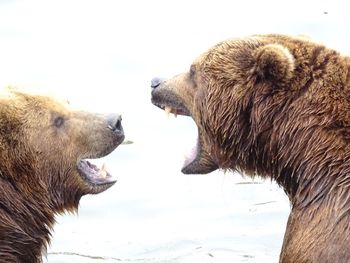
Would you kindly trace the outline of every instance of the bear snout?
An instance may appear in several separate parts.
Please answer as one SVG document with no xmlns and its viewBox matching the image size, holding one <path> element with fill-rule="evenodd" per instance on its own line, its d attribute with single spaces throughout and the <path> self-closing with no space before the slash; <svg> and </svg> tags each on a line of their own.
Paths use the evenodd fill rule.
<svg viewBox="0 0 350 263">
<path fill-rule="evenodd" d="M 112 131 L 119 132 L 123 132 L 123 128 L 121 122 L 122 122 L 122 118 L 121 115 L 117 114 L 111 114 L 107 116 L 107 118 L 108 128 L 112 130 Z"/>
<path fill-rule="evenodd" d="M 159 86 L 164 80 L 164 79 L 157 77 L 156 77 L 152 79 L 151 82 L 151 88 L 154 89 L 158 87 L 159 87 Z"/>
</svg>

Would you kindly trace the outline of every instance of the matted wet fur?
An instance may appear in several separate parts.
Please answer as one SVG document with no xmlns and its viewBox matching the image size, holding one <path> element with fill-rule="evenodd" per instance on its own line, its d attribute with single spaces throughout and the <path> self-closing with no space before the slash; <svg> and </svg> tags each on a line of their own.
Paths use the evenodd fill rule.
<svg viewBox="0 0 350 263">
<path fill-rule="evenodd" d="M 14 90 L 6 90 L 0 96 L 0 262 L 19 262 L 23 263 L 42 262 L 42 255 L 46 250 L 55 219 L 55 214 L 67 211 L 72 212 L 77 210 L 80 198 L 86 194 L 97 194 L 107 189 L 115 183 L 110 174 L 105 171 L 103 176 L 99 176 L 100 170 L 83 158 L 97 158 L 106 155 L 115 149 L 123 141 L 124 136 L 119 116 L 114 114 L 108 116 L 70 110 L 68 106 L 53 99 L 45 96 L 32 95 Z"/>
<path fill-rule="evenodd" d="M 195 60 L 189 71 L 167 80 L 156 78 L 152 80 L 152 102 L 159 107 L 175 114 L 190 115 L 197 124 L 199 136 L 195 152 L 190 155 L 182 169 L 184 173 L 207 173 L 219 168 L 239 171 L 249 175 L 273 179 L 284 189 L 290 200 L 292 207 L 287 226 L 279 262 L 350 262 L 350 85 L 349 74 L 350 58 L 322 45 L 303 38 L 278 35 L 258 35 L 246 38 L 223 41 L 210 49 Z"/>
</svg>

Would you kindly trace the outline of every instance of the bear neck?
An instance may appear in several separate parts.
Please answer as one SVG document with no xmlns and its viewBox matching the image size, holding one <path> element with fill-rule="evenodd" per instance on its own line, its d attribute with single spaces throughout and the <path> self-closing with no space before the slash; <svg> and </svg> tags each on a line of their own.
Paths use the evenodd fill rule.
<svg viewBox="0 0 350 263">
<path fill-rule="evenodd" d="M 238 167 L 252 175 L 257 175 L 274 180 L 284 189 L 292 204 L 300 208 L 307 207 L 311 204 L 319 204 L 333 202 L 343 210 L 350 209 L 350 183 L 348 177 L 350 170 L 350 149 L 349 142 L 350 136 L 346 130 L 346 123 L 339 120 L 336 115 L 329 116 L 326 109 L 322 109 L 318 115 L 307 112 L 303 118 L 303 111 L 299 112 L 292 100 L 268 112 L 267 110 L 262 118 L 251 126 L 249 131 L 242 129 L 247 134 L 241 135 L 244 141 L 236 148 L 240 150 L 233 162 Z"/>
<path fill-rule="evenodd" d="M 0 201 L 0 212 L 2 215 L 0 225 L 0 262 L 42 262 L 42 254 L 46 252 L 46 248 L 49 242 L 50 232 L 55 221 L 54 217 L 48 196 L 47 190 L 39 184 L 36 177 L 19 174 L 15 177 L 11 176 L 8 173 L 0 172 L 0 186 L 1 190 Z"/>
<path fill-rule="evenodd" d="M 348 227 L 350 219 L 350 185 L 348 175 L 350 168 L 349 152 L 345 145 L 340 146 L 341 142 L 333 138 L 328 146 L 320 140 L 316 143 L 312 138 L 309 147 L 311 151 L 298 154 L 291 154 L 278 164 L 275 173 L 269 173 L 270 177 L 274 178 L 285 190 L 291 201 L 292 207 L 289 217 L 284 239 L 280 262 L 339 262 L 348 262 L 348 250 L 350 239 L 350 230 Z M 316 256 L 310 260 L 310 255 Z"/>
<path fill-rule="evenodd" d="M 293 206 L 306 207 L 311 203 L 320 202 L 327 202 L 331 198 L 340 198 L 341 194 L 343 197 L 341 206 L 345 208 L 350 207 L 350 195 L 346 194 L 350 191 L 350 183 L 348 177 L 350 169 L 350 148 L 346 139 L 342 138 L 332 131 L 329 131 L 318 125 L 308 129 L 301 129 L 297 123 L 288 128 L 284 128 L 282 133 L 279 128 L 275 131 L 269 132 L 263 130 L 256 135 L 246 140 L 251 142 L 249 146 L 245 145 L 245 155 L 240 154 L 240 158 L 234 160 L 234 163 L 243 170 L 254 176 L 257 175 L 274 180 L 283 188 L 290 199 Z M 286 125 L 284 122 L 280 125 Z"/>
</svg>

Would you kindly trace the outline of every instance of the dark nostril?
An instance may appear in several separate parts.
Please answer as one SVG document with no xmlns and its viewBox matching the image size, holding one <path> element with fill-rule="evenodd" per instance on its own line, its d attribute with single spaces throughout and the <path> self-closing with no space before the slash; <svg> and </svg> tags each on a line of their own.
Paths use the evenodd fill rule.
<svg viewBox="0 0 350 263">
<path fill-rule="evenodd" d="M 119 121 L 118 119 L 115 125 L 115 130 L 121 130 L 122 127 L 121 122 L 121 118 Z"/>
<path fill-rule="evenodd" d="M 113 131 L 121 131 L 123 130 L 122 125 L 122 117 L 119 115 L 115 114 L 108 116 L 108 128 L 112 130 Z"/>
<path fill-rule="evenodd" d="M 155 77 L 157 78 L 153 78 L 151 81 L 151 88 L 154 89 L 156 88 L 161 84 L 162 80 L 161 78 Z"/>
</svg>

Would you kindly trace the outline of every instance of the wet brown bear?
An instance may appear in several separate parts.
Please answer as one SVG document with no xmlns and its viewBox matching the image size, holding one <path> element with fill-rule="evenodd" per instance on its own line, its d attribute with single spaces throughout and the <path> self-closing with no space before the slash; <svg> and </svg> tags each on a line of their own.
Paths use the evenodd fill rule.
<svg viewBox="0 0 350 263">
<path fill-rule="evenodd" d="M 350 86 L 350 58 L 324 46 L 302 38 L 279 35 L 261 35 L 242 39 L 230 40 L 219 43 L 203 54 L 192 64 L 189 71 L 168 80 L 163 80 L 156 78 L 152 80 L 152 102 L 159 107 L 175 114 L 192 116 L 197 125 L 199 134 L 196 148 L 186 161 L 182 170 L 185 173 L 208 173 L 218 168 L 237 170 L 249 175 L 274 179 L 286 192 L 291 202 L 292 207 L 287 226 L 279 262 L 350 262 Z"/>
<path fill-rule="evenodd" d="M 107 189 L 115 183 L 113 177 L 103 169 L 99 169 L 85 159 L 102 157 L 110 153 L 123 141 L 124 137 L 120 115 L 112 114 L 107 116 L 71 110 L 66 106 L 49 97 L 25 94 L 17 91 L 9 91 L 0 96 L 0 262 L 41 262 L 42 252 L 46 251 L 46 246 L 49 242 L 50 232 L 53 227 L 56 213 L 76 210 L 80 199 L 83 195 L 99 193 Z"/>
</svg>

